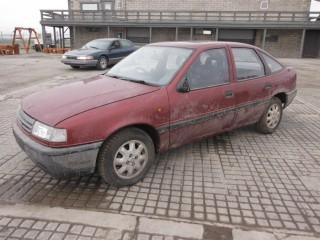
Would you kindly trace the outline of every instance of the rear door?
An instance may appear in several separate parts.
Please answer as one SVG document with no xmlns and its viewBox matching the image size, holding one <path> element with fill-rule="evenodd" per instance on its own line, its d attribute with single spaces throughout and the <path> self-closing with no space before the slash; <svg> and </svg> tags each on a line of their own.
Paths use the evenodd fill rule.
<svg viewBox="0 0 320 240">
<path fill-rule="evenodd" d="M 235 115 L 234 108 L 234 101 L 233 84 L 231 84 L 231 73 L 228 60 L 228 53 L 226 48 L 215 49 L 207 50 L 201 53 L 191 66 L 187 74 L 186 78 L 190 91 L 183 93 L 176 91 L 171 93 L 169 97 L 170 105 L 170 141 L 171 147 L 176 147 L 194 140 L 230 129 L 233 123 Z"/>
<path fill-rule="evenodd" d="M 235 77 L 237 84 L 234 90 L 235 96 L 236 120 L 235 127 L 239 127 L 251 124 L 257 122 L 265 111 L 270 99 L 272 91 L 272 83 L 271 78 L 267 75 L 267 71 L 262 60 L 253 48 L 237 47 L 232 47 L 231 51 L 234 61 Z"/>
<path fill-rule="evenodd" d="M 128 40 L 123 40 L 125 39 L 121 40 L 120 40 L 122 51 L 123 49 L 122 54 L 123 52 L 122 57 L 126 57 L 127 56 L 136 50 L 135 49 L 135 48 L 132 42 Z"/>
</svg>

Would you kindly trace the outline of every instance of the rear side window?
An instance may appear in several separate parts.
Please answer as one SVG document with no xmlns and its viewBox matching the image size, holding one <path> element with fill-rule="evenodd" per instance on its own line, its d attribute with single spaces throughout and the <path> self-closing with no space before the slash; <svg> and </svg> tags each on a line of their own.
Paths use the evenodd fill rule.
<svg viewBox="0 0 320 240">
<path fill-rule="evenodd" d="M 279 71 L 283 69 L 282 65 L 275 60 L 271 57 L 263 53 L 261 53 L 262 56 L 269 68 L 272 74 L 273 73 L 274 73 Z"/>
<path fill-rule="evenodd" d="M 223 47 L 222 49 L 214 49 L 206 51 L 200 54 L 199 58 L 194 62 L 190 69 L 188 73 L 188 80 L 191 90 L 221 85 L 224 84 L 229 83 L 229 72 L 228 61 L 226 51 Z"/>
<path fill-rule="evenodd" d="M 265 75 L 265 71 L 264 66 L 260 59 L 256 53 L 253 49 L 245 48 L 232 48 L 232 50 L 235 62 L 237 74 L 237 79 L 240 81 L 254 78 L 258 78 L 263 76 Z"/>
<path fill-rule="evenodd" d="M 121 44 L 123 48 L 128 48 L 132 47 L 132 43 L 130 41 L 126 40 L 121 40 Z"/>
</svg>

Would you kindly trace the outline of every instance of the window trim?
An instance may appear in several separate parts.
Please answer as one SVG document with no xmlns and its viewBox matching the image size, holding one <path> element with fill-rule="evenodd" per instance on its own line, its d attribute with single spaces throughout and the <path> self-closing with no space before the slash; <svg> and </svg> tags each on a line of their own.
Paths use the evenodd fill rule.
<svg viewBox="0 0 320 240">
<path fill-rule="evenodd" d="M 266 68 L 268 69 L 268 74 L 269 72 L 268 76 L 269 76 L 280 73 L 281 72 L 285 69 L 285 66 L 272 56 L 269 54 L 263 51 L 259 50 L 258 49 L 258 54 L 259 54 L 264 63 Z M 263 55 L 265 55 L 269 57 L 281 66 L 281 69 L 277 71 L 273 72 L 271 70 L 264 58 Z"/>
<path fill-rule="evenodd" d="M 100 10 L 100 7 L 98 2 L 82 2 L 81 1 L 80 6 L 81 11 L 96 11 Z M 96 5 L 97 6 L 97 10 L 85 10 L 83 9 L 83 5 Z"/>
<path fill-rule="evenodd" d="M 187 80 L 190 90 L 190 92 L 192 91 L 196 91 L 205 89 L 209 89 L 217 87 L 219 87 L 232 84 L 232 77 L 230 62 L 230 58 L 227 47 L 218 47 L 214 48 L 209 48 L 202 51 L 196 56 L 195 61 L 194 60 L 188 69 L 187 72 L 182 81 L 186 81 Z M 216 85 L 212 85 L 205 87 L 191 89 L 190 84 L 187 77 L 190 70 L 194 62 L 199 58 L 202 53 L 213 50 L 217 50 L 220 49 L 224 49 L 226 54 L 226 57 L 228 65 L 228 72 L 229 82 Z"/>
<path fill-rule="evenodd" d="M 268 70 L 264 61 L 260 55 L 255 48 L 246 47 L 240 46 L 241 47 L 235 46 L 236 47 L 231 46 L 230 49 L 231 55 L 232 53 L 234 67 L 235 77 L 235 79 L 237 83 L 242 82 L 244 82 L 258 79 L 263 78 L 269 75 L 269 68 Z M 262 76 L 255 77 L 243 79 L 239 80 L 238 78 L 237 71 L 236 63 L 232 49 L 235 49 L 233 48 L 244 49 L 248 49 L 253 51 L 256 55 L 260 61 L 263 67 L 264 71 L 264 75 Z"/>
</svg>

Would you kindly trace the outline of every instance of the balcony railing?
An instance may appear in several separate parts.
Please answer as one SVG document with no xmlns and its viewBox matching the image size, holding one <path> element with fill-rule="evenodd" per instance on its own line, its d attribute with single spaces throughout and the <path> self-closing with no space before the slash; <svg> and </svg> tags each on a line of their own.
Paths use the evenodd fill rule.
<svg viewBox="0 0 320 240">
<path fill-rule="evenodd" d="M 101 10 L 95 11 L 55 10 L 41 10 L 41 15 L 42 23 L 70 23 L 74 24 L 81 23 L 119 23 L 123 22 L 136 23 L 208 23 L 206 24 L 215 23 L 267 23 L 280 24 L 284 23 L 315 24 L 320 24 L 320 22 L 315 20 L 320 16 L 320 12 L 276 12 L 270 11 L 266 12 L 256 11 L 209 11 L 205 12 L 195 11 L 117 11 L 105 11 Z"/>
</svg>

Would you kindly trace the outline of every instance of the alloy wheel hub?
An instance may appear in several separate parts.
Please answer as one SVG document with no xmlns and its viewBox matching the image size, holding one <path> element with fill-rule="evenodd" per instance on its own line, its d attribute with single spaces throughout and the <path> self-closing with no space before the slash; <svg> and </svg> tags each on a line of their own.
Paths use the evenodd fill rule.
<svg viewBox="0 0 320 240">
<path fill-rule="evenodd" d="M 120 178 L 129 179 L 133 178 L 138 175 L 142 172 L 148 160 L 148 154 L 146 145 L 142 142 L 137 140 L 130 140 L 122 145 L 115 154 L 113 166 L 116 173 Z"/>
</svg>

